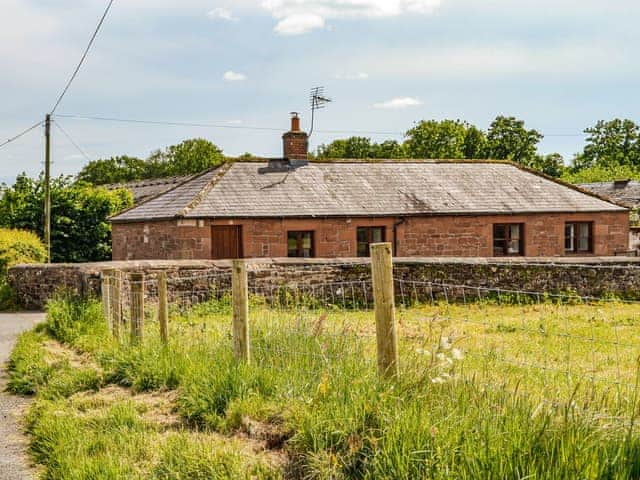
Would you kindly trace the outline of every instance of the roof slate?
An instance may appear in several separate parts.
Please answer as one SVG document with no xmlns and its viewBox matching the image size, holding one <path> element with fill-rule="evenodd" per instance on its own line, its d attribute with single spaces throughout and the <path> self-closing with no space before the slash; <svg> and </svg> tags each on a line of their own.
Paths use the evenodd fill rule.
<svg viewBox="0 0 640 480">
<path fill-rule="evenodd" d="M 579 187 L 594 193 L 598 195 L 606 197 L 633 208 L 640 208 L 640 181 L 629 181 L 627 182 L 598 182 L 594 183 L 580 184 Z"/>
<path fill-rule="evenodd" d="M 507 163 L 442 161 L 386 162 L 344 162 L 328 163 L 313 162 L 286 172 L 261 172 L 268 166 L 267 162 L 239 162 L 210 171 L 113 218 L 117 222 L 170 218 L 213 218 L 422 215 L 495 214 L 570 212 L 625 211 L 623 207 Z"/>
<path fill-rule="evenodd" d="M 135 206 L 149 199 L 167 191 L 172 188 L 192 178 L 193 174 L 189 176 L 177 176 L 165 178 L 151 179 L 137 181 L 124 183 L 110 184 L 104 186 L 109 190 L 124 189 L 128 190 L 132 193 Z"/>
</svg>

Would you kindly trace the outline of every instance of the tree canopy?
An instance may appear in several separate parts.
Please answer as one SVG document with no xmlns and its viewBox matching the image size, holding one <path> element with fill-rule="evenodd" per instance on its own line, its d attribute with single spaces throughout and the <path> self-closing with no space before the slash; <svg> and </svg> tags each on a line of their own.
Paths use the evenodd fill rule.
<svg viewBox="0 0 640 480">
<path fill-rule="evenodd" d="M 77 175 L 78 180 L 97 185 L 120 183 L 146 179 L 195 174 L 222 164 L 225 159 L 221 149 L 207 139 L 196 138 L 183 141 L 177 145 L 170 146 L 163 150 L 156 151 L 148 158 L 144 160 L 135 157 L 121 156 L 96 160 L 89 163 Z"/>
<path fill-rule="evenodd" d="M 133 201 L 131 193 L 125 190 L 110 191 L 104 188 L 92 186 L 84 182 L 74 182 L 72 178 L 62 176 L 52 180 L 51 185 L 52 222 L 51 255 L 52 262 L 85 262 L 111 259 L 111 226 L 107 219 L 112 215 L 132 205 Z M 16 179 L 15 185 L 6 189 L 0 201 L 0 227 L 33 231 L 43 238 L 44 215 L 43 211 L 44 199 L 43 178 L 33 179 L 23 174 Z"/>
<path fill-rule="evenodd" d="M 366 137 L 354 137 L 336 140 L 318 148 L 318 158 L 405 158 L 438 159 L 480 159 L 484 158 L 510 160 L 528 167 L 542 170 L 551 175 L 560 175 L 563 164 L 562 157 L 557 154 L 542 156 L 537 153 L 537 146 L 542 138 L 541 134 L 535 130 L 525 128 L 525 122 L 512 117 L 497 116 L 486 133 L 478 127 L 461 120 L 424 120 L 417 123 L 405 133 L 405 139 L 403 143 L 392 140 L 376 143 Z"/>
</svg>

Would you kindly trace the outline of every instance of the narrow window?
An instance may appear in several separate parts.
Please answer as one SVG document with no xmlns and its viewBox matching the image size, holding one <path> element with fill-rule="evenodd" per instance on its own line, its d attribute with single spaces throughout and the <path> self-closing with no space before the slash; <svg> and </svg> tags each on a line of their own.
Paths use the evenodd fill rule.
<svg viewBox="0 0 640 480">
<path fill-rule="evenodd" d="M 314 256 L 313 233 L 312 231 L 290 231 L 288 234 L 288 257 L 312 258 Z"/>
<path fill-rule="evenodd" d="M 358 257 L 370 257 L 370 244 L 384 242 L 385 240 L 385 227 L 357 227 L 357 253 Z"/>
<path fill-rule="evenodd" d="M 494 256 L 519 256 L 524 255 L 524 237 L 523 233 L 524 229 L 524 224 L 494 224 L 493 229 L 493 248 Z"/>
<path fill-rule="evenodd" d="M 570 254 L 583 253 L 592 253 L 593 249 L 593 240 L 592 236 L 593 226 L 592 222 L 571 222 L 565 224 L 565 252 Z"/>
</svg>

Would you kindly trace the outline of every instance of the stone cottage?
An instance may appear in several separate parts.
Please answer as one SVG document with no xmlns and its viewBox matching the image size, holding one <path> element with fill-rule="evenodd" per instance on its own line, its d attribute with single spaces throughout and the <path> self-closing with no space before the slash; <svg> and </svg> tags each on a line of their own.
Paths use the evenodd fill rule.
<svg viewBox="0 0 640 480">
<path fill-rule="evenodd" d="M 307 135 L 301 131 L 296 115 L 290 131 L 284 134 L 284 156 L 280 159 L 232 162 L 194 177 L 113 217 L 113 260 L 142 259 L 210 259 L 270 257 L 347 257 L 368 256 L 371 242 L 392 241 L 396 256 L 461 256 L 465 257 L 538 256 L 607 256 L 628 250 L 629 232 L 629 209 L 595 195 L 507 162 L 443 160 L 327 161 L 307 161 Z"/>
</svg>

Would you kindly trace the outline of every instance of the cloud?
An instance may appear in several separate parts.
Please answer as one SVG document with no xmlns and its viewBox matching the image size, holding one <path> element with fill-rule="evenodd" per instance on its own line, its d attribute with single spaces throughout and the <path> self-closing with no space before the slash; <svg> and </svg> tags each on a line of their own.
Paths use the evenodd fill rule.
<svg viewBox="0 0 640 480">
<path fill-rule="evenodd" d="M 223 79 L 228 82 L 234 82 L 243 81 L 247 79 L 247 77 L 245 74 L 239 73 L 232 71 L 228 71 L 223 75 Z"/>
<path fill-rule="evenodd" d="M 369 78 L 369 74 L 364 72 L 358 72 L 356 73 L 339 73 L 334 76 L 336 79 L 341 80 L 365 80 Z"/>
<path fill-rule="evenodd" d="M 423 102 L 415 98 L 409 97 L 398 97 L 387 101 L 379 103 L 374 104 L 374 108 L 381 109 L 403 109 L 405 108 L 419 106 L 423 104 Z"/>
<path fill-rule="evenodd" d="M 324 27 L 327 19 L 360 18 L 376 18 L 393 17 L 408 14 L 427 14 L 431 13 L 440 6 L 441 0 L 263 0 L 262 7 L 271 13 L 273 17 L 279 20 L 275 28 L 275 32 L 282 35 L 297 35 L 309 32 Z"/>
<path fill-rule="evenodd" d="M 215 8 L 207 13 L 207 16 L 213 19 L 219 19 L 229 21 L 235 20 L 235 18 L 230 10 L 226 8 L 219 7 Z"/>
<path fill-rule="evenodd" d="M 315 29 L 323 28 L 325 24 L 323 17 L 312 14 L 304 14 L 295 14 L 287 16 L 277 24 L 273 31 L 281 35 L 298 35 L 310 32 Z"/>
</svg>

